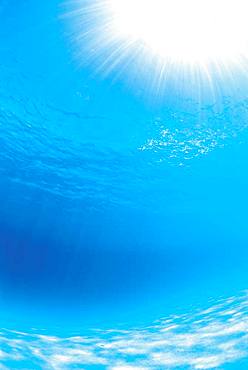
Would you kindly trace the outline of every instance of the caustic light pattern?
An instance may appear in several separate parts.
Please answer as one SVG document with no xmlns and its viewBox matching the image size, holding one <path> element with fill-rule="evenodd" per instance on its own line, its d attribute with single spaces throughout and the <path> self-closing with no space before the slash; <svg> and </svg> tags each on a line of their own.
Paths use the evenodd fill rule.
<svg viewBox="0 0 248 370">
<path fill-rule="evenodd" d="M 83 369 L 136 370 L 151 370 L 179 368 L 184 369 L 208 369 L 219 368 L 223 365 L 242 363 L 248 355 L 248 296 L 246 292 L 242 296 L 214 301 L 210 304 L 209 308 L 185 314 L 176 315 L 156 321 L 152 325 L 140 328 L 128 329 L 95 330 L 85 336 L 75 335 L 68 337 L 54 336 L 34 329 L 30 332 L 21 332 L 4 329 L 1 330 L 0 343 L 1 347 L 0 356 L 1 369 L 33 368 L 31 369 L 55 369 L 59 370 L 76 368 Z"/>
</svg>

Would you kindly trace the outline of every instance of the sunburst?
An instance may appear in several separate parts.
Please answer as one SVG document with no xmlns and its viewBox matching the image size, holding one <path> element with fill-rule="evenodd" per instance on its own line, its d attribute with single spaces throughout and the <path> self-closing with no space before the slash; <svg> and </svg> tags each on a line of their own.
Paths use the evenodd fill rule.
<svg viewBox="0 0 248 370">
<path fill-rule="evenodd" d="M 120 73 L 126 68 L 135 73 L 146 77 L 158 90 L 168 76 L 175 75 L 193 79 L 198 83 L 204 75 L 212 85 L 212 76 L 230 74 L 235 69 L 246 70 L 248 55 L 248 24 L 247 20 L 248 4 L 246 0 L 134 0 L 78 0 L 70 3 L 68 13 L 72 18 L 74 29 L 73 36 L 78 48 L 78 56 L 80 60 L 94 61 L 95 68 L 105 73 L 113 72 Z"/>
</svg>

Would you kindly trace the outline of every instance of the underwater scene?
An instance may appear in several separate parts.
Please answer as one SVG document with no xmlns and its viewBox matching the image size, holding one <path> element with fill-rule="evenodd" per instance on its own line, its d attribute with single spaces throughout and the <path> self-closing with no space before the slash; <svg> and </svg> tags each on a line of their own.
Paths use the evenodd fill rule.
<svg viewBox="0 0 248 370">
<path fill-rule="evenodd" d="M 28 369 L 141 370 L 193 369 L 248 370 L 248 29 L 246 18 L 248 7 L 245 1 L 147 0 L 42 0 L 0 0 L 0 370 Z"/>
</svg>

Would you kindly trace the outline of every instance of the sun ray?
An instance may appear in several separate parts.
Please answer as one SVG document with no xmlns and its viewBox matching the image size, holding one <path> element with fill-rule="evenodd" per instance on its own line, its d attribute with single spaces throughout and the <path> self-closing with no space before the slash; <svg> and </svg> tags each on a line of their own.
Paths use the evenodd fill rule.
<svg viewBox="0 0 248 370">
<path fill-rule="evenodd" d="M 203 77 L 213 92 L 215 88 L 213 75 L 221 78 L 232 77 L 233 71 L 239 70 L 247 75 L 248 45 L 248 24 L 246 18 L 248 3 L 244 0 L 186 0 L 76 0 L 69 3 L 67 15 L 73 19 L 73 38 L 77 45 L 77 57 L 84 62 L 93 60 L 96 70 L 106 74 L 114 72 L 119 73 L 128 68 L 130 72 L 139 75 L 144 74 L 149 81 L 150 88 L 160 91 L 163 87 L 167 79 L 175 74 L 181 82 L 184 78 L 199 82 Z"/>
</svg>

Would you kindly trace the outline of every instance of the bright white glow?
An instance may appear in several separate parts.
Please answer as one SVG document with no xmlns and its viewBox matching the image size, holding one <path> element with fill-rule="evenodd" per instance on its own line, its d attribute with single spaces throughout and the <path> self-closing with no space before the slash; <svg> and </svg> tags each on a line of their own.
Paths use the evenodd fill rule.
<svg viewBox="0 0 248 370">
<path fill-rule="evenodd" d="M 215 98 L 219 88 L 219 82 L 230 80 L 230 87 L 236 89 L 236 76 L 248 77 L 248 0 L 73 0 L 68 3 L 69 7 L 68 15 L 73 17 L 73 40 L 77 45 L 76 55 L 81 63 L 92 63 L 94 69 L 106 75 L 115 71 L 118 76 L 128 71 L 130 84 L 137 87 L 140 82 L 156 95 L 162 93 L 168 80 L 175 82 L 179 88 L 185 86 L 194 92 L 199 100 L 202 87 L 210 87 L 210 92 Z"/>
<path fill-rule="evenodd" d="M 108 7 L 110 25 L 107 30 L 112 33 L 112 38 L 126 39 L 131 44 L 139 42 L 141 46 L 148 49 L 152 52 L 167 60 L 172 62 L 195 63 L 204 63 L 209 61 L 220 62 L 231 61 L 241 57 L 246 57 L 248 42 L 248 23 L 247 19 L 248 9 L 248 4 L 247 0 L 108 0 L 104 5 Z"/>
</svg>

